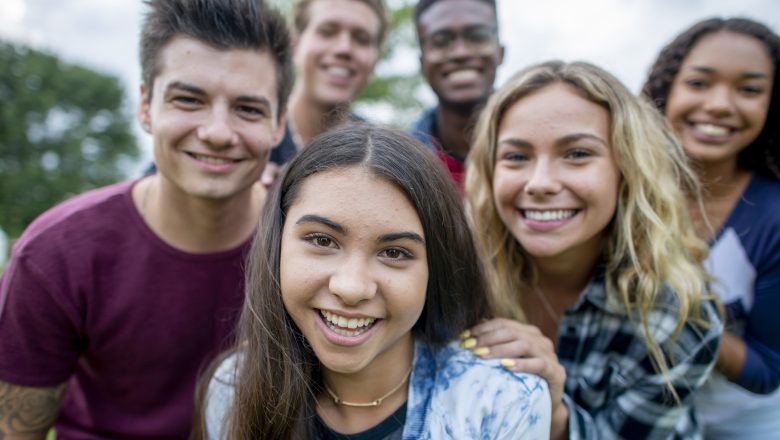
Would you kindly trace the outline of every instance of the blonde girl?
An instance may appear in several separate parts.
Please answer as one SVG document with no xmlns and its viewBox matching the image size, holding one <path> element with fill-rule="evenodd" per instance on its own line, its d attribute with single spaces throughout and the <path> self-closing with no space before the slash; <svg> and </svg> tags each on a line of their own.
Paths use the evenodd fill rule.
<svg viewBox="0 0 780 440">
<path fill-rule="evenodd" d="M 655 110 L 638 100 L 609 73 L 586 63 L 548 62 L 522 70 L 493 95 L 479 119 L 466 180 L 470 215 L 478 244 L 487 261 L 493 306 L 499 318 L 473 327 L 462 343 L 481 357 L 500 357 L 508 369 L 538 373 L 548 379 L 553 397 L 552 438 L 690 438 L 701 434 L 692 406 L 692 392 L 704 382 L 714 363 L 722 326 L 715 305 L 704 298 L 705 277 L 701 264 L 707 247 L 695 234 L 689 220 L 683 188 L 695 192 L 698 184 L 686 164 L 683 152 Z"/>
</svg>

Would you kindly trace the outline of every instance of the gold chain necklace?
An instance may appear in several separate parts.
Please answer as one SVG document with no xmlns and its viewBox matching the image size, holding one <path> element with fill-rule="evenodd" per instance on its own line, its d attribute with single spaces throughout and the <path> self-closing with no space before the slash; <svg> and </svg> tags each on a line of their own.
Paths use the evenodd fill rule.
<svg viewBox="0 0 780 440">
<path fill-rule="evenodd" d="M 403 377 L 402 381 L 386 394 L 371 402 L 365 403 L 357 403 L 345 401 L 341 399 L 329 388 L 327 384 L 323 381 L 324 387 L 333 400 L 335 404 L 352 407 L 377 407 L 387 398 L 399 390 L 406 382 L 409 378 L 413 368 L 413 364 Z"/>
</svg>

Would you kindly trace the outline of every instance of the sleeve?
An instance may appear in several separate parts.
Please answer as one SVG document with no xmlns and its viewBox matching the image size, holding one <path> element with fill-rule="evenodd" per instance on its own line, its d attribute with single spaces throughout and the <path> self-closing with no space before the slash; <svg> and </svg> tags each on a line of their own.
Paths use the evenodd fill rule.
<svg viewBox="0 0 780 440">
<path fill-rule="evenodd" d="M 0 279 L 0 380 L 24 386 L 53 386 L 66 381 L 72 374 L 84 346 L 80 320 L 73 304 L 55 282 L 48 276 L 56 271 L 52 267 L 62 261 L 51 255 L 45 256 L 50 264 L 37 264 L 21 251 L 12 257 L 11 261 Z"/>
<path fill-rule="evenodd" d="M 225 428 L 226 418 L 234 396 L 234 378 L 236 358 L 234 355 L 224 360 L 215 372 L 209 383 L 206 399 L 204 407 L 206 428 L 209 440 L 221 440 L 227 438 L 223 430 Z"/>
<path fill-rule="evenodd" d="M 503 372 L 515 376 L 514 380 L 510 381 L 500 389 L 495 390 L 494 412 L 497 416 L 493 421 L 495 435 L 490 438 L 509 440 L 513 439 L 548 440 L 550 436 L 551 420 L 551 396 L 546 382 L 540 377 L 534 375 Z"/>
<path fill-rule="evenodd" d="M 769 394 L 780 387 L 780 328 L 777 324 L 777 317 L 780 310 L 780 230 L 776 230 L 774 236 L 765 237 L 764 243 L 772 243 L 764 252 L 765 257 L 757 266 L 757 270 L 754 294 L 754 303 L 747 320 L 744 339 L 747 347 L 746 359 L 744 367 L 735 383 L 752 392 L 760 394 Z"/>
<path fill-rule="evenodd" d="M 649 372 L 617 395 L 596 411 L 589 412 L 577 404 L 569 394 L 564 394 L 563 399 L 569 411 L 569 440 L 592 439 L 666 439 L 679 438 L 682 430 L 684 439 L 694 435 L 697 429 L 692 420 L 687 426 L 685 420 L 691 410 L 693 392 L 704 383 L 714 366 L 723 326 L 712 303 L 705 303 L 704 308 L 711 324 L 706 328 L 687 324 L 674 343 L 674 361 L 666 376 L 655 371 L 650 361 L 649 354 L 641 361 L 642 371 Z M 668 380 L 679 397 L 679 401 L 672 396 L 667 387 Z M 664 342 L 658 340 L 663 350 Z M 669 356 L 668 349 L 665 354 Z"/>
</svg>

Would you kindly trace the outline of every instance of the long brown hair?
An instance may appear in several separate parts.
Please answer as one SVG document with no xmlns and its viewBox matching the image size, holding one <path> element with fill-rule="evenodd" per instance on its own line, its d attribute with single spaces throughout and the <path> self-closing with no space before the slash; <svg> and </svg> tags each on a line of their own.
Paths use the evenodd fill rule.
<svg viewBox="0 0 780 440">
<path fill-rule="evenodd" d="M 296 439 L 313 437 L 315 395 L 321 391 L 320 363 L 285 309 L 281 297 L 279 277 L 282 232 L 286 215 L 306 179 L 314 174 L 340 168 L 360 167 L 400 188 L 415 208 L 422 224 L 425 237 L 429 276 L 423 313 L 411 330 L 415 338 L 435 348 L 455 338 L 458 333 L 488 316 L 486 284 L 458 193 L 443 168 L 422 144 L 402 132 L 363 124 L 346 124 L 317 137 L 290 164 L 280 177 L 267 202 L 248 260 L 245 304 L 239 326 L 237 371 L 233 404 L 226 418 L 228 438 Z M 201 381 L 200 417 L 208 378 Z M 204 438 L 203 432 L 198 431 L 194 438 Z"/>
</svg>

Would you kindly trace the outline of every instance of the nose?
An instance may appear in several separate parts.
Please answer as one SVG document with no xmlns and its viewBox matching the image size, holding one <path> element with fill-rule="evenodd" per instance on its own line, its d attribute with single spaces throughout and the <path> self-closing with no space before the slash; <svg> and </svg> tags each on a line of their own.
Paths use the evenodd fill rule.
<svg viewBox="0 0 780 440">
<path fill-rule="evenodd" d="M 560 191 L 561 185 L 556 173 L 554 165 L 546 158 L 537 159 L 528 170 L 529 175 L 525 187 L 525 192 L 532 196 L 542 196 L 555 194 Z"/>
<path fill-rule="evenodd" d="M 336 40 L 334 46 L 336 53 L 344 55 L 344 54 L 348 55 L 351 54 L 352 47 L 353 43 L 352 36 L 349 31 L 343 30 L 337 35 Z"/>
<path fill-rule="evenodd" d="M 733 110 L 733 97 L 732 90 L 726 85 L 721 85 L 719 84 L 712 87 L 708 92 L 705 98 L 704 109 L 711 114 L 720 115 L 730 114 Z"/>
<path fill-rule="evenodd" d="M 197 133 L 200 140 L 215 148 L 226 148 L 233 144 L 237 139 L 237 135 L 231 124 L 229 110 L 218 106 L 215 106 L 207 117 L 199 127 Z"/>
<path fill-rule="evenodd" d="M 373 298 L 377 292 L 377 284 L 371 275 L 370 263 L 360 257 L 356 256 L 351 258 L 346 258 L 341 261 L 329 281 L 329 288 L 331 293 L 340 298 L 343 304 L 351 306 L 359 304 L 361 302 Z"/>
</svg>

